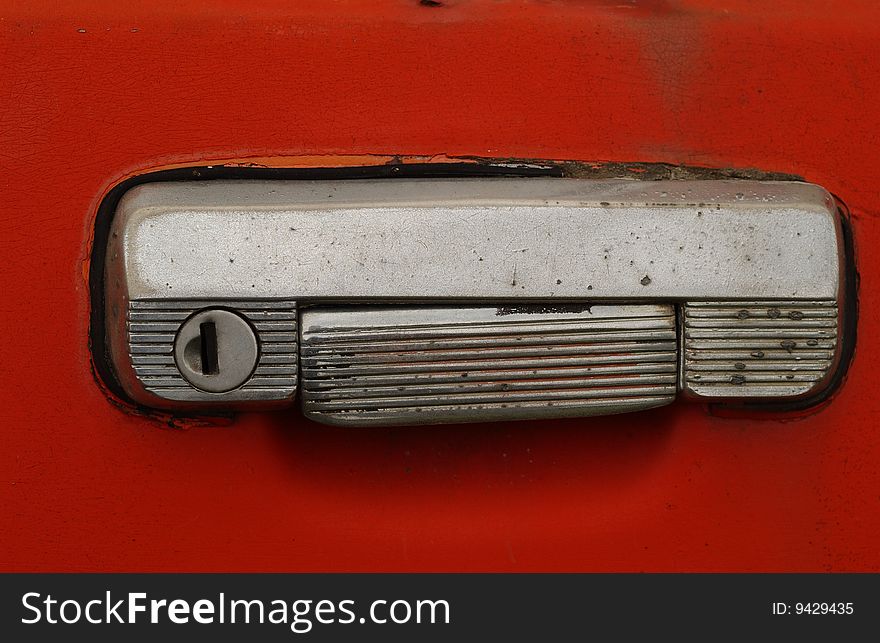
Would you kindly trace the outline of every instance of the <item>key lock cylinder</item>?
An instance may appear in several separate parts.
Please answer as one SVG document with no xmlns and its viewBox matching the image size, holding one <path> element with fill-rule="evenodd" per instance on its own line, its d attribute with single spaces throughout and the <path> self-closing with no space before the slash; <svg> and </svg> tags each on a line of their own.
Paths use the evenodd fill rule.
<svg viewBox="0 0 880 643">
<path fill-rule="evenodd" d="M 258 345 L 256 332 L 245 318 L 232 311 L 219 308 L 209 308 L 197 312 L 181 325 L 174 343 L 175 364 L 182 377 L 193 387 L 209 393 L 226 393 L 242 386 L 252 375 L 258 359 Z"/>
<path fill-rule="evenodd" d="M 808 183 L 719 180 L 659 181 L 542 178 L 337 180 L 333 181 L 256 180 L 144 183 L 129 190 L 117 205 L 106 250 L 104 305 L 111 368 L 124 394 L 139 405 L 191 413 L 301 405 L 308 418 L 331 424 L 362 426 L 585 416 L 643 410 L 682 399 L 736 404 L 795 403 L 818 399 L 839 376 L 845 324 L 846 258 L 841 217 L 835 200 L 822 188 Z"/>
</svg>

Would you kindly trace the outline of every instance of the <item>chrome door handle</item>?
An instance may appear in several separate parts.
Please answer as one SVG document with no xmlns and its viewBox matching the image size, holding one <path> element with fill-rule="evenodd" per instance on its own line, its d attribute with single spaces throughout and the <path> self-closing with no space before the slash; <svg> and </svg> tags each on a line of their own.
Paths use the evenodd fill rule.
<svg viewBox="0 0 880 643">
<path fill-rule="evenodd" d="M 131 189 L 118 204 L 107 249 L 105 281 L 108 342 L 116 377 L 133 400 L 153 407 L 190 410 L 291 404 L 301 377 L 304 412 L 318 421 L 347 424 L 419 423 L 582 415 L 628 411 L 668 403 L 680 392 L 688 398 L 710 400 L 790 400 L 814 395 L 831 381 L 840 359 L 843 280 L 842 231 L 836 202 L 823 188 L 807 183 L 709 180 L 669 181 L 483 178 L 334 181 L 229 181 L 149 183 Z"/>
</svg>

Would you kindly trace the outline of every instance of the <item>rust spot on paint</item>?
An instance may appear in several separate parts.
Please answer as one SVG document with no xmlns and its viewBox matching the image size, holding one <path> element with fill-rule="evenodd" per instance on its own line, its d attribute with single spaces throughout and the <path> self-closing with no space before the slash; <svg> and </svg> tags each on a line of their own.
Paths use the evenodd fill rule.
<svg viewBox="0 0 880 643">
<path fill-rule="evenodd" d="M 722 179 L 803 181 L 801 177 L 793 174 L 760 170 L 753 168 L 714 168 L 657 163 L 584 162 L 562 161 L 556 164 L 562 169 L 565 176 L 575 178 L 637 178 L 641 180 L 709 180 Z"/>
</svg>

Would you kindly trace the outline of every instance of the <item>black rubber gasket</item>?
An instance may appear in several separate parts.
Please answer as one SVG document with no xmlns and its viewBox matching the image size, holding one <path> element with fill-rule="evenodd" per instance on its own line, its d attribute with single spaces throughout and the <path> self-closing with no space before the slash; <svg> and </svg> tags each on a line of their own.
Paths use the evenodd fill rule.
<svg viewBox="0 0 880 643">
<path fill-rule="evenodd" d="M 804 180 L 798 176 L 756 170 L 720 169 L 655 164 L 589 163 L 524 159 L 481 159 L 468 157 L 466 162 L 425 163 L 393 162 L 387 164 L 349 167 L 275 168 L 219 165 L 178 168 L 145 173 L 128 179 L 113 187 L 101 202 L 96 213 L 88 281 L 91 305 L 89 329 L 89 338 L 94 374 L 111 393 L 139 411 L 152 414 L 156 411 L 133 400 L 125 393 L 114 372 L 106 340 L 104 282 L 105 255 L 114 213 L 122 196 L 133 187 L 146 183 L 170 181 L 251 180 L 336 180 L 402 178 L 506 177 L 517 178 L 541 177 L 614 178 L 626 177 L 647 180 L 694 178 L 705 179 Z M 840 361 L 829 383 L 815 395 L 786 402 L 711 403 L 710 407 L 744 411 L 795 412 L 819 406 L 831 398 L 844 382 L 855 352 L 857 328 L 859 275 L 856 264 L 853 231 L 846 206 L 838 200 L 844 248 L 843 341 L 840 346 Z M 186 416 L 195 414 L 176 412 L 173 415 Z"/>
</svg>

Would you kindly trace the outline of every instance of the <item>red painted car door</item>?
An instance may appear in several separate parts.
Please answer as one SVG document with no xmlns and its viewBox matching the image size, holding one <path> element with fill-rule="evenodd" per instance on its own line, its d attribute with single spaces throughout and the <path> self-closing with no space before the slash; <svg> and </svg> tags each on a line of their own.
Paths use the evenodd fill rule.
<svg viewBox="0 0 880 643">
<path fill-rule="evenodd" d="M 0 449 L 0 570 L 261 571 L 408 570 L 775 571 L 879 569 L 880 493 L 880 397 L 874 371 L 880 352 L 880 170 L 880 66 L 880 14 L 874 1 L 833 3 L 666 0 L 646 2 L 441 2 L 344 0 L 319 4 L 262 0 L 89 2 L 28 0 L 0 8 L 0 192 L 2 199 Z M 94 372 L 89 335 L 91 249 L 99 203 L 114 186 L 145 171 L 194 166 L 342 167 L 402 162 L 467 161 L 477 158 L 686 165 L 795 174 L 830 189 L 849 209 L 860 276 L 858 339 L 846 380 L 829 402 L 804 414 L 728 416 L 685 402 L 633 415 L 537 422 L 385 429 L 340 429 L 310 423 L 295 412 L 243 413 L 223 424 L 144 415 L 117 401 Z"/>
</svg>

